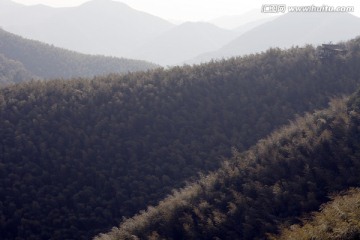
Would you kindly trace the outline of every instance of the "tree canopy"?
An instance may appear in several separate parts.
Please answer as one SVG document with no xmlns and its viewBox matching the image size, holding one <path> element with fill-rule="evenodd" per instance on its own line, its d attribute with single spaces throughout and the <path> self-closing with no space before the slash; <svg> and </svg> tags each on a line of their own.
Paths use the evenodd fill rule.
<svg viewBox="0 0 360 240">
<path fill-rule="evenodd" d="M 124 216 L 131 216 L 149 205 L 153 205 L 170 193 L 172 189 L 184 186 L 185 182 L 196 179 L 199 172 L 207 173 L 220 167 L 224 158 L 231 156 L 231 148 L 244 151 L 298 114 L 324 107 L 331 97 L 350 93 L 359 86 L 360 73 L 358 69 L 360 57 L 359 38 L 343 44 L 348 48 L 347 54 L 323 61 L 316 56 L 316 48 L 309 46 L 302 48 L 295 47 L 289 50 L 271 49 L 264 53 L 194 66 L 187 66 L 118 75 L 82 79 L 35 81 L 0 88 L 0 220 L 0 233 L 3 239 L 87 239 L 120 223 Z"/>
<path fill-rule="evenodd" d="M 288 228 L 283 228 L 280 236 L 272 235 L 270 239 L 286 240 L 290 239 L 297 240 L 335 240 L 339 239 L 348 240 L 360 239 L 360 211 L 359 207 L 360 203 L 360 188 L 356 188 L 345 192 L 343 192 L 332 197 L 332 201 L 321 206 L 320 211 L 313 213 L 312 219 L 304 219 L 301 224 L 293 225 Z"/>
<path fill-rule="evenodd" d="M 333 100 L 329 108 L 297 119 L 287 126 L 281 128 L 259 142 L 248 151 L 242 153 L 234 152 L 233 157 L 223 164 L 221 168 L 167 197 L 155 207 L 150 207 L 144 212 L 124 221 L 119 228 L 115 228 L 108 234 L 98 236 L 95 240 L 130 239 L 170 239 L 263 239 L 270 233 L 276 233 L 279 224 L 291 225 L 298 222 L 297 218 L 304 214 L 318 209 L 321 204 L 329 200 L 328 194 L 360 186 L 360 137 L 360 90 L 349 101 L 341 100 Z M 336 200 L 316 218 L 316 222 L 307 224 L 301 229 L 283 231 L 282 239 L 359 239 L 358 212 L 350 210 L 359 207 L 359 194 L 347 198 L 348 202 L 339 204 L 341 198 Z M 354 206 L 346 205 L 353 202 Z"/>
</svg>

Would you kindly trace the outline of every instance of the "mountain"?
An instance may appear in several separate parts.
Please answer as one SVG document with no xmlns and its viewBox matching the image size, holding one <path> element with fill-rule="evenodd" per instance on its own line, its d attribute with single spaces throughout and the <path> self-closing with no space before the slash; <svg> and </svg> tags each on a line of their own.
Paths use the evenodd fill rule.
<svg viewBox="0 0 360 240">
<path fill-rule="evenodd" d="M 265 53 L 194 66 L 177 67 L 87 79 L 33 81 L 0 88 L 0 234 L 2 239 L 88 239 L 101 232 L 109 231 L 111 227 L 120 223 L 123 217 L 131 216 L 149 205 L 153 205 L 170 193 L 172 189 L 184 186 L 184 181 L 194 180 L 199 172 L 207 173 L 219 168 L 223 159 L 231 156 L 231 148 L 244 151 L 277 128 L 286 123 L 296 115 L 326 106 L 330 97 L 351 93 L 353 89 L 360 86 L 358 66 L 360 59 L 360 38 L 343 44 L 348 51 L 343 55 L 335 55 L 326 59 L 318 58 L 317 50 L 311 46 L 286 50 L 270 49 Z M 337 136 L 342 136 L 342 132 L 333 132 Z M 268 174 L 274 177 L 275 169 Z M 341 122 L 342 127 L 349 126 Z M 280 149 L 286 154 L 287 149 Z"/>
<path fill-rule="evenodd" d="M 138 59 L 142 59 L 164 65 L 172 65 L 179 64 L 185 60 L 193 58 L 202 53 L 218 49 L 235 38 L 238 34 L 232 31 L 222 29 L 208 23 L 200 22 L 186 22 L 160 35 L 135 51 L 133 56 Z"/>
<path fill-rule="evenodd" d="M 272 16 L 274 17 L 270 17 L 253 21 L 243 24 L 234 29 L 233 30 L 239 34 L 239 35 L 249 31 L 252 29 L 265 23 L 271 21 L 275 19 L 280 16 Z"/>
<path fill-rule="evenodd" d="M 10 0 L 0 0 L 0 22 L 1 22 L 0 26 L 5 27 L 13 27 L 21 25 L 25 26 L 26 25 L 31 25 L 40 23 L 46 20 L 54 14 L 53 8 L 42 5 L 27 6 L 14 2 Z"/>
<path fill-rule="evenodd" d="M 229 16 L 224 16 L 210 20 L 209 22 L 221 28 L 223 28 L 231 30 L 238 28 L 241 26 L 252 22 L 263 21 L 265 22 L 275 16 L 276 16 L 276 14 L 266 13 L 261 12 L 261 11 L 260 7 L 259 9 L 253 9 L 242 14 Z"/>
<path fill-rule="evenodd" d="M 201 62 L 208 61 L 213 58 L 221 58 L 254 53 L 264 51 L 270 47 L 288 48 L 292 46 L 301 46 L 305 44 L 318 44 L 331 42 L 345 41 L 360 35 L 360 18 L 347 13 L 288 13 L 268 22 L 263 24 L 243 34 L 217 51 L 201 55 L 189 62 Z"/>
<path fill-rule="evenodd" d="M 167 197 L 155 207 L 150 207 L 144 212 L 122 222 L 119 228 L 115 228 L 108 234 L 98 236 L 95 240 L 130 239 L 263 239 L 270 233 L 276 233 L 279 225 L 296 223 L 301 215 L 318 209 L 321 204 L 329 200 L 328 195 L 334 192 L 346 190 L 350 187 L 360 187 L 360 159 L 360 90 L 349 101 L 341 100 L 334 100 L 328 109 L 310 114 L 296 120 L 289 125 L 281 128 L 259 142 L 249 150 L 243 153 L 234 152 L 233 157 L 223 164 L 221 168 Z M 303 230 L 308 237 L 285 235 L 285 239 L 357 239 L 359 235 L 358 228 L 358 211 L 342 211 L 344 202 L 338 202 L 340 205 L 334 205 L 332 211 L 334 215 L 324 212 L 327 217 L 317 229 L 323 231 L 326 235 L 309 231 L 306 225 Z M 340 228 L 331 228 L 330 222 L 340 221 Z M 359 199 L 349 201 L 356 206 L 347 206 L 358 208 Z M 343 232 L 332 232 L 332 230 L 346 230 L 347 235 Z M 352 223 L 345 220 L 356 220 Z M 324 236 L 339 236 L 330 238 Z"/>
<path fill-rule="evenodd" d="M 28 38 L 34 39 L 68 49 L 90 54 L 97 54 L 121 57 L 131 57 L 129 54 L 135 49 L 146 43 L 160 34 L 172 28 L 174 25 L 162 19 L 143 12 L 137 11 L 122 3 L 116 1 L 106 0 L 94 0 L 85 3 L 77 7 L 63 8 L 54 8 L 37 5 L 29 7 L 18 4 L 13 4 L 8 0 L 4 3 L 0 4 L 0 21 L 4 29 Z"/>
<path fill-rule="evenodd" d="M 84 77 L 90 77 L 96 75 L 103 75 L 113 73 L 126 73 L 130 71 L 140 71 L 158 67 L 157 65 L 142 61 L 133 60 L 110 57 L 86 55 L 63 49 L 36 41 L 23 38 L 0 29 L 0 53 L 14 64 L 16 62 L 18 67 L 23 68 L 19 71 L 27 74 L 21 77 L 21 81 L 25 80 L 26 75 L 31 75 L 43 78 L 61 78 Z M 20 78 L 18 78 L 12 82 L 19 82 Z"/>
</svg>

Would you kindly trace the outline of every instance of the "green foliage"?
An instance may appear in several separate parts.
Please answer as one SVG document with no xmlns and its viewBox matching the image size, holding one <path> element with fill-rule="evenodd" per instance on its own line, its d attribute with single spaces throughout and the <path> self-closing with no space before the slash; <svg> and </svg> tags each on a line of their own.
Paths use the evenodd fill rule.
<svg viewBox="0 0 360 240">
<path fill-rule="evenodd" d="M 324 63 L 317 60 L 314 47 L 294 48 L 286 51 L 271 49 L 265 53 L 195 66 L 174 67 L 168 70 L 159 69 L 146 72 L 84 79 L 37 81 L 15 85 L 0 89 L 0 181 L 0 233 L 3 239 L 87 239 L 119 223 L 124 216 L 130 216 L 149 205 L 153 205 L 170 193 L 172 188 L 184 186 L 184 181 L 195 176 L 200 171 L 207 172 L 219 168 L 222 158 L 230 156 L 231 147 L 243 151 L 297 114 L 325 106 L 331 96 L 351 93 L 359 84 L 360 74 L 356 64 L 359 60 L 358 39 L 348 43 L 350 51 L 346 56 Z M 211 196 L 211 202 L 204 201 L 199 212 L 168 211 L 166 217 L 171 222 L 176 222 L 174 216 L 186 221 L 186 225 L 174 225 L 173 233 L 181 232 L 185 226 L 191 239 L 201 234 L 196 229 L 201 228 L 205 237 L 227 222 L 226 212 L 240 215 L 237 201 L 251 201 L 240 196 L 236 201 L 228 201 L 215 211 L 210 210 L 213 203 L 220 203 L 228 196 L 220 194 Z M 252 225 L 256 222 L 248 222 L 240 232 L 251 236 Z M 252 196 L 257 194 L 251 182 L 242 186 Z M 169 210 L 175 206 L 188 207 L 185 203 L 174 198 L 173 204 L 168 204 Z M 303 208 L 310 209 L 318 204 L 318 196 L 308 196 L 315 199 L 311 205 Z M 194 225 L 191 221 L 197 213 L 203 219 Z M 237 192 L 228 187 L 230 196 L 238 196 Z M 321 138 L 327 138 L 330 133 L 325 131 Z M 295 206 L 293 210 L 299 212 L 304 209 Z M 157 233 L 152 230 L 149 234 L 156 238 Z M 218 190 L 222 185 L 218 183 L 213 186 Z M 269 229 L 266 224 L 259 232 Z M 232 230 L 233 235 L 238 234 L 238 230 Z M 266 173 L 271 180 L 272 172 Z M 280 167 L 285 175 L 287 171 Z"/>
<path fill-rule="evenodd" d="M 62 78 L 85 77 L 91 77 L 97 75 L 106 75 L 112 73 L 124 73 L 136 71 L 141 71 L 155 68 L 158 66 L 144 61 L 126 59 L 122 59 L 111 57 L 100 56 L 82 54 L 56 47 L 36 41 L 25 39 L 16 35 L 12 34 L 0 29 L 0 54 L 3 54 L 7 58 L 22 63 L 25 68 L 34 75 L 43 78 Z"/>
<path fill-rule="evenodd" d="M 281 235 L 277 236 L 271 236 L 271 239 L 286 240 L 336 240 L 340 239 L 345 240 L 355 240 L 360 238 L 360 189 L 351 189 L 351 190 L 333 197 L 331 202 L 321 206 L 321 211 L 314 213 L 312 220 L 304 220 L 301 225 L 294 225 L 281 231 Z"/>
<path fill-rule="evenodd" d="M 280 129 L 258 143 L 248 151 L 242 154 L 237 153 L 217 171 L 203 178 L 160 202 L 159 205 L 124 221 L 119 228 L 114 228 L 109 234 L 98 236 L 96 240 L 127 239 L 264 239 L 268 232 L 276 233 L 278 223 L 294 223 L 299 216 L 303 213 L 315 210 L 324 202 L 328 200 L 327 195 L 332 192 L 343 190 L 353 186 L 360 186 L 360 164 L 359 160 L 360 152 L 360 114 L 357 110 L 360 97 L 360 92 L 350 100 L 348 106 L 345 101 L 334 100 L 329 109 L 309 114 L 293 122 L 288 126 Z M 358 216 L 355 215 L 356 222 L 349 224 L 349 231 L 342 233 L 334 232 L 335 236 L 344 236 L 348 234 L 355 234 L 353 239 L 358 239 L 358 232 L 352 232 L 354 225 L 358 226 Z M 324 239 L 322 238 L 294 238 L 298 239 Z M 285 235 L 284 239 L 292 239 Z M 325 216 L 330 217 L 331 213 Z"/>
</svg>

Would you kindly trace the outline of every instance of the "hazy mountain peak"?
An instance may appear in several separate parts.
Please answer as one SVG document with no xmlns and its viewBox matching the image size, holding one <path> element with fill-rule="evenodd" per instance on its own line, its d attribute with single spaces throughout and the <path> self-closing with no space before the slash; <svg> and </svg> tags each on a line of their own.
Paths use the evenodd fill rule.
<svg viewBox="0 0 360 240">
<path fill-rule="evenodd" d="M 184 26 L 189 25 L 187 26 L 196 25 L 202 25 L 206 26 L 204 25 L 215 26 L 212 24 L 207 22 L 199 21 L 187 21 L 182 23 L 181 22 L 180 26 L 182 25 Z"/>
<path fill-rule="evenodd" d="M 9 7 L 8 6 L 12 7 L 17 6 L 24 6 L 23 4 L 17 3 L 10 0 L 1 0 L 0 2 L 0 6 L 5 6 Z"/>
<path fill-rule="evenodd" d="M 144 44 L 160 34 L 171 29 L 174 25 L 161 18 L 136 10 L 121 2 L 110 0 L 92 0 L 79 6 L 67 8 L 52 8 L 46 9 L 41 6 L 26 6 L 4 7 L 0 6 L 0 22 L 6 30 L 31 39 L 34 39 L 68 49 L 84 53 L 108 55 L 122 57 L 132 58 L 135 56 L 130 56 L 130 52 Z"/>
<path fill-rule="evenodd" d="M 181 64 L 184 60 L 192 58 L 204 52 L 210 51 L 213 49 L 218 49 L 236 37 L 236 33 L 218 27 L 210 23 L 202 22 L 185 22 L 178 26 L 174 27 L 168 31 L 165 32 L 156 38 L 137 49 L 136 58 L 138 59 L 142 59 L 164 65 L 172 65 Z"/>
<path fill-rule="evenodd" d="M 99 9 L 97 10 L 103 10 L 101 9 L 112 7 L 119 8 L 124 8 L 131 9 L 129 6 L 124 3 L 111 0 L 94 0 L 87 2 L 81 5 L 80 7 L 95 7 Z"/>
<path fill-rule="evenodd" d="M 236 15 L 224 16 L 210 20 L 210 24 L 211 23 L 217 26 L 228 29 L 234 29 L 240 27 L 240 26 L 245 24 L 263 19 L 267 19 L 272 17 L 275 15 L 273 14 L 265 14 L 260 11 L 260 9 L 253 9 L 251 10 L 239 15 Z"/>
<path fill-rule="evenodd" d="M 224 29 L 222 28 L 217 26 L 211 23 L 201 21 L 197 22 L 188 21 L 183 23 L 178 26 L 179 28 L 183 27 L 190 28 L 207 28 L 220 29 Z"/>
<path fill-rule="evenodd" d="M 5 11 L 7 11 L 15 9 L 20 9 L 22 10 L 27 9 L 44 8 L 50 9 L 55 7 L 52 7 L 42 4 L 26 5 L 21 3 L 15 2 L 11 0 L 0 0 L 1 12 L 1 14 L 4 14 Z"/>
<path fill-rule="evenodd" d="M 112 27 L 114 23 L 109 26 L 106 22 L 105 24 L 102 22 L 107 20 L 116 18 L 118 22 L 122 23 L 125 19 L 129 19 L 129 21 L 132 21 L 132 17 L 136 15 L 141 12 L 132 8 L 125 3 L 111 0 L 92 0 L 77 7 L 73 7 L 75 14 L 74 12 L 75 17 L 80 14 L 84 17 L 89 18 L 93 21 L 97 22 L 109 27 L 103 27 L 103 29 L 108 29 Z M 96 14 L 97 18 L 93 18 L 94 14 Z M 128 27 L 131 29 L 131 26 Z"/>
</svg>

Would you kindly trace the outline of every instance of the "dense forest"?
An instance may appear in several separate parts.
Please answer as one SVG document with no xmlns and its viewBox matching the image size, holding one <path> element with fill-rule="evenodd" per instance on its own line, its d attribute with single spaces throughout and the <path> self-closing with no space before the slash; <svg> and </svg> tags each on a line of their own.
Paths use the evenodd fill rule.
<svg viewBox="0 0 360 240">
<path fill-rule="evenodd" d="M 323 205 L 320 212 L 316 212 L 311 220 L 305 219 L 301 224 L 293 225 L 289 228 L 283 229 L 280 236 L 271 236 L 271 240 L 290 240 L 288 239 L 297 240 L 353 240 L 360 239 L 360 189 L 357 188 L 337 195 L 333 197 L 331 202 Z"/>
<path fill-rule="evenodd" d="M 157 65 L 143 61 L 137 60 L 123 59 L 111 57 L 99 56 L 82 54 L 75 52 L 63 49 L 37 41 L 29 40 L 8 32 L 0 28 L 0 54 L 9 59 L 15 61 L 20 62 L 26 70 L 36 76 L 47 79 L 54 78 L 92 77 L 96 75 L 106 75 L 112 73 L 124 73 L 136 71 L 140 71 L 150 69 L 157 68 Z M 15 75 L 13 82 L 11 78 L 7 83 L 14 82 L 14 83 L 19 82 Z M 0 63 L 0 72 L 2 69 L 3 60 Z M 1 71 L 0 75 L 4 75 Z"/>
<path fill-rule="evenodd" d="M 241 153 L 235 152 L 232 158 L 225 162 L 219 170 L 201 178 L 197 183 L 191 184 L 181 190 L 177 191 L 154 207 L 149 207 L 147 211 L 123 222 L 119 228 L 114 228 L 110 234 L 100 236 L 95 240 L 130 239 L 170 239 L 265 239 L 267 233 L 275 233 L 279 224 L 289 224 L 296 223 L 299 216 L 307 212 L 317 210 L 322 203 L 327 201 L 330 193 L 360 186 L 360 106 L 360 90 L 349 100 L 333 100 L 329 108 L 297 119 L 287 126 L 281 128 L 259 142 L 248 151 Z M 341 216 L 339 221 L 325 211 L 326 216 L 331 218 L 326 221 L 333 222 L 355 219 L 355 223 L 344 224 L 338 228 L 339 232 L 331 233 L 331 227 L 327 225 L 323 226 L 328 235 L 341 236 L 340 232 L 344 230 L 349 234 L 359 237 L 359 231 L 353 232 L 352 225 L 359 225 L 357 216 L 347 217 L 347 213 L 358 214 L 349 210 L 345 212 L 336 209 Z M 299 237 L 294 239 L 322 239 L 315 236 L 304 238 Z M 293 239 L 288 234 L 282 239 Z M 307 232 L 308 227 L 306 225 L 303 231 Z"/>
<path fill-rule="evenodd" d="M 207 173 L 218 168 L 224 157 L 231 156 L 231 148 L 244 151 L 275 129 L 293 119 L 295 115 L 325 107 L 331 97 L 350 93 L 360 85 L 360 73 L 358 69 L 360 61 L 360 38 L 343 44 L 349 50 L 345 55 L 318 59 L 316 48 L 309 46 L 303 48 L 295 47 L 289 50 L 271 49 L 264 53 L 194 66 L 175 67 L 167 70 L 158 69 L 141 72 L 86 79 L 35 81 L 14 85 L 0 89 L 0 235 L 5 239 L 87 239 L 120 223 L 124 216 L 131 216 L 149 205 L 153 205 L 170 193 L 173 188 L 184 186 L 184 181 L 196 177 L 199 172 Z M 309 209 L 319 203 L 315 202 Z"/>
</svg>

